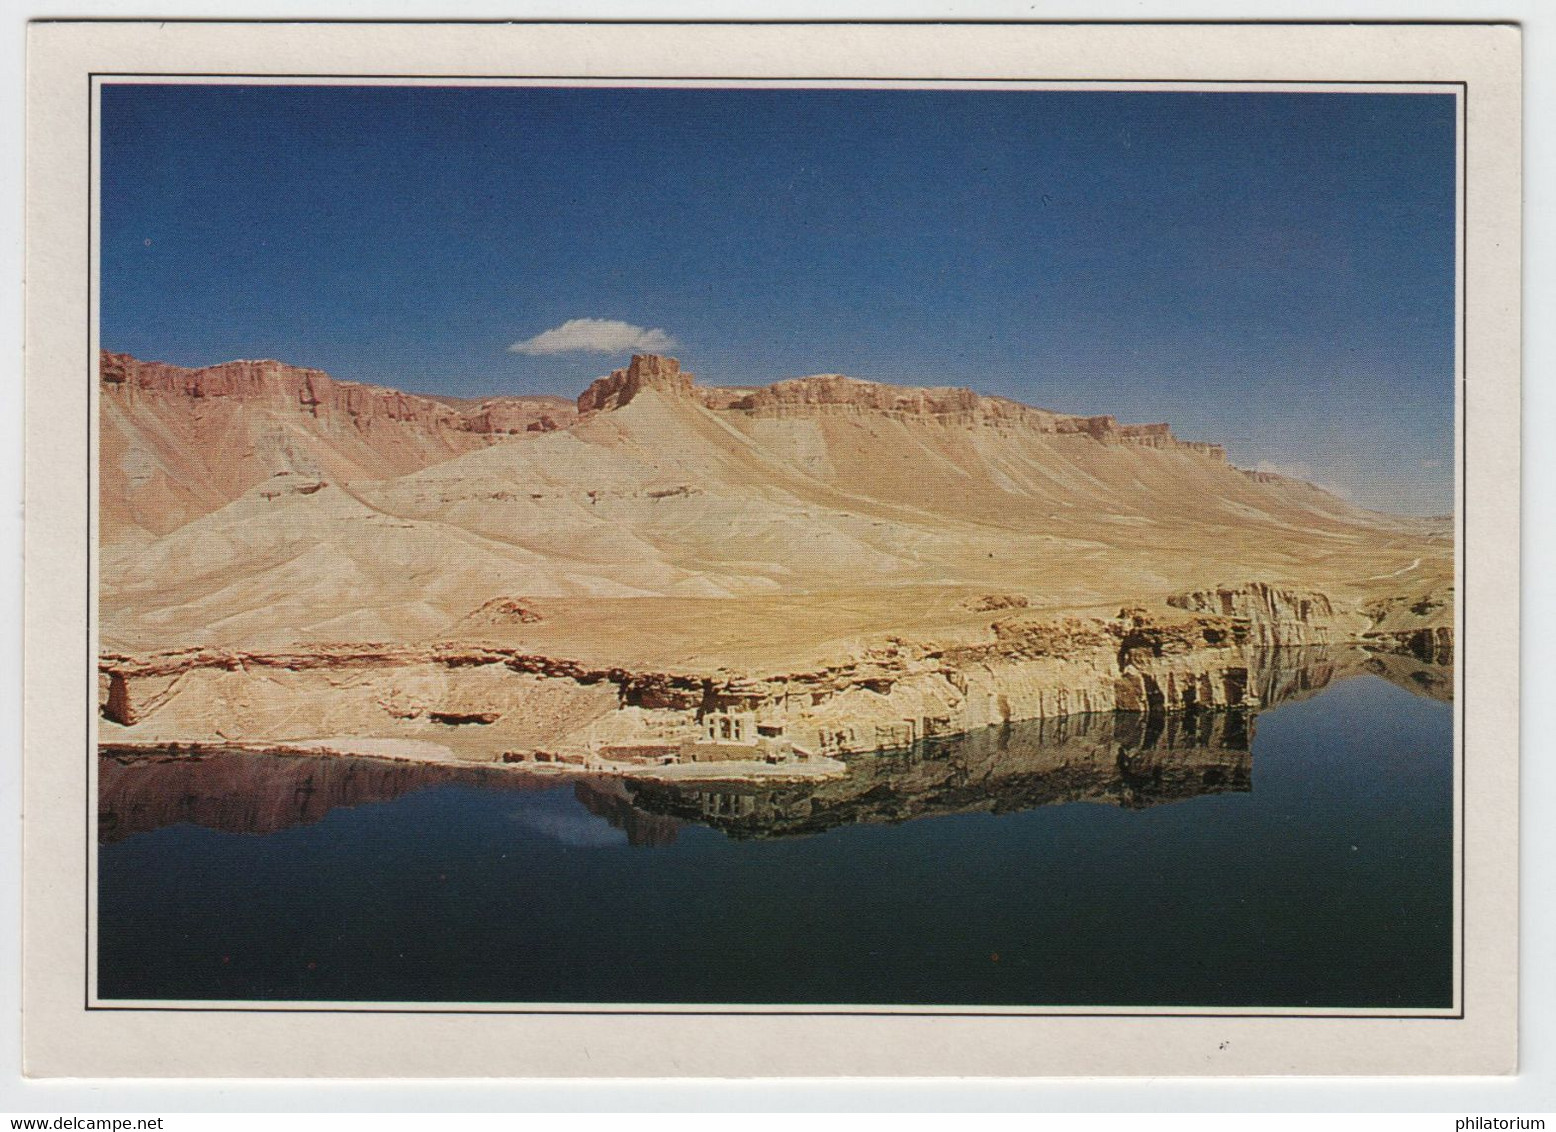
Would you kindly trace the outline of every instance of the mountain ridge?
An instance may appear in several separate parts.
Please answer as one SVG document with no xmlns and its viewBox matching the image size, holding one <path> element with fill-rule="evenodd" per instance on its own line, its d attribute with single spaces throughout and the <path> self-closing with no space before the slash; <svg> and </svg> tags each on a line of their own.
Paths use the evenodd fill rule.
<svg viewBox="0 0 1556 1132">
<path fill-rule="evenodd" d="M 591 383 L 570 405 L 561 395 L 537 394 L 461 398 L 407 393 L 385 386 L 335 380 L 322 371 L 269 360 L 237 360 L 191 369 L 104 351 L 101 356 L 104 528 L 109 541 L 134 528 L 157 535 L 226 504 L 265 479 L 287 472 L 318 479 L 375 480 L 406 474 L 523 434 L 570 428 L 588 414 L 624 408 L 644 389 L 695 402 L 721 416 L 752 421 L 860 416 L 1089 438 L 1100 443 L 1174 450 L 1227 464 L 1223 445 L 1178 439 L 1166 423 L 1120 424 L 1113 415 L 1066 414 L 951 386 L 901 386 L 827 373 L 780 380 L 765 386 L 702 386 L 672 358 L 636 354 L 629 365 Z M 1255 482 L 1305 484 L 1301 481 L 1238 469 Z M 220 465 L 199 462 L 203 450 L 224 450 Z"/>
<path fill-rule="evenodd" d="M 1231 467 L 1218 446 L 1177 440 L 1167 425 L 1121 425 L 1112 417 L 1067 415 L 948 387 L 900 387 L 824 374 L 747 388 L 703 387 L 672 358 L 642 355 L 583 390 L 569 419 L 553 400 L 520 402 L 532 416 L 522 431 L 483 432 L 491 398 L 452 404 L 332 380 L 320 372 L 261 360 L 190 370 L 105 354 L 100 488 L 105 639 L 131 649 L 197 644 L 272 645 L 308 641 L 417 640 L 449 633 L 491 602 L 582 598 L 602 602 L 711 598 L 742 603 L 767 596 L 913 589 L 949 595 L 934 607 L 952 610 L 970 594 L 1020 592 L 1043 608 L 1079 610 L 1242 582 L 1319 588 L 1346 609 L 1366 608 L 1403 633 L 1423 622 L 1389 596 L 1405 588 L 1435 628 L 1453 607 L 1442 591 L 1452 554 L 1439 524 L 1363 511 L 1307 482 Z"/>
</svg>

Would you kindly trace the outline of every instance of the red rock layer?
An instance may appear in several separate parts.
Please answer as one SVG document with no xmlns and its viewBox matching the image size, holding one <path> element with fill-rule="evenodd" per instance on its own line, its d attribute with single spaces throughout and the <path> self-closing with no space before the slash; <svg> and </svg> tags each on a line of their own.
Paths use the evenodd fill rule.
<svg viewBox="0 0 1556 1132">
<path fill-rule="evenodd" d="M 866 381 L 832 373 L 791 379 L 756 388 L 695 387 L 692 375 L 681 370 L 677 359 L 637 354 L 629 367 L 595 381 L 578 400 L 579 413 L 622 407 L 645 388 L 695 400 L 715 411 L 741 412 L 756 417 L 799 417 L 843 413 L 878 413 L 900 418 L 928 418 L 951 423 L 1012 427 L 1049 434 L 1084 434 L 1105 443 L 1191 451 L 1223 464 L 1227 457 L 1221 445 L 1179 441 L 1166 423 L 1120 424 L 1110 415 L 1084 417 L 1058 413 L 956 387 L 907 387 Z"/>
<path fill-rule="evenodd" d="M 162 534 L 224 506 L 275 475 L 294 475 L 311 483 L 371 480 L 407 474 L 513 436 L 564 427 L 576 417 L 572 406 L 562 398 L 501 397 L 472 402 L 425 397 L 376 386 L 334 380 L 321 371 L 270 361 L 236 361 L 194 370 L 103 351 L 100 356 L 100 489 L 102 532 L 106 543 L 139 532 Z"/>
<path fill-rule="evenodd" d="M 323 371 L 284 364 L 273 360 L 239 360 L 197 369 L 190 369 L 103 351 L 100 356 L 100 380 L 105 392 L 137 390 L 191 399 L 230 398 L 303 412 L 316 419 L 343 414 L 359 429 L 367 430 L 387 422 L 433 430 L 487 434 L 537 431 L 533 426 L 556 428 L 570 421 L 572 414 L 562 398 L 499 397 L 476 402 L 460 402 L 420 396 L 385 387 L 335 380 Z"/>
</svg>

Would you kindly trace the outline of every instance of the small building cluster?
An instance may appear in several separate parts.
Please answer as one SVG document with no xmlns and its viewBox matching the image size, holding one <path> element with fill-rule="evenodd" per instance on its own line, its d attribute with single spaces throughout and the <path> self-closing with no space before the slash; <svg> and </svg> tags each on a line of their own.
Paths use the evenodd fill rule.
<svg viewBox="0 0 1556 1132">
<path fill-rule="evenodd" d="M 713 762 L 748 761 L 776 763 L 793 761 L 807 757 L 786 736 L 786 726 L 782 720 L 760 720 L 754 712 L 715 711 L 703 714 L 700 736 L 683 739 L 679 745 L 679 762 Z"/>
<path fill-rule="evenodd" d="M 698 733 L 678 739 L 648 739 L 638 742 L 592 744 L 588 752 L 509 751 L 503 754 L 502 761 L 510 763 L 569 764 L 586 768 L 600 763 L 663 766 L 687 763 L 762 763 L 772 765 L 811 761 L 811 753 L 798 747 L 786 736 L 786 724 L 781 720 L 760 719 L 753 711 L 716 711 L 704 713 L 698 723 Z"/>
</svg>

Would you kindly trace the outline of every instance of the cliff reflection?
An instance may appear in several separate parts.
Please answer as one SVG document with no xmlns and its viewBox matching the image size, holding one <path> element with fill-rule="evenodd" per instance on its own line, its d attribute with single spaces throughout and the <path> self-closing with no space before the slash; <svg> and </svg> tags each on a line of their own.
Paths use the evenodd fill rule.
<svg viewBox="0 0 1556 1132">
<path fill-rule="evenodd" d="M 857 823 L 894 823 L 954 813 L 1002 813 L 1073 802 L 1097 802 L 1135 809 L 1207 794 L 1250 790 L 1252 721 L 1245 712 L 1205 713 L 1184 716 L 1086 715 L 1011 725 L 956 738 L 928 741 L 906 751 L 853 757 L 846 779 L 766 788 L 758 785 L 678 785 L 631 780 L 623 782 L 635 807 L 707 825 L 740 839 L 801 835 Z"/>
<path fill-rule="evenodd" d="M 671 784 L 629 780 L 612 786 L 629 794 L 634 807 L 719 829 L 735 839 L 804 835 L 851 823 L 893 823 L 946 814 L 982 812 L 998 814 L 1072 802 L 1092 802 L 1136 810 L 1209 794 L 1250 791 L 1255 710 L 1161 714 L 1124 713 L 1080 715 L 1012 724 L 958 737 L 924 741 L 909 750 L 852 757 L 846 779 L 783 786 Z M 1452 698 L 1452 669 L 1393 655 L 1374 655 L 1359 649 L 1339 646 L 1265 651 L 1247 673 L 1251 689 L 1264 709 L 1311 697 L 1341 678 L 1368 673 L 1432 698 Z"/>
<path fill-rule="evenodd" d="M 241 750 L 148 755 L 131 749 L 104 747 L 99 752 L 99 842 L 106 844 L 166 826 L 185 823 L 229 833 L 266 834 L 319 821 L 334 809 L 391 801 L 419 791 L 446 785 L 515 792 L 557 789 L 568 781 L 493 767 L 399 763 L 375 759 L 261 753 Z M 618 780 L 588 780 L 575 783 L 575 796 L 584 807 L 626 833 L 628 843 L 637 847 L 673 843 L 680 821 L 634 809 Z"/>
<path fill-rule="evenodd" d="M 374 759 L 273 755 L 241 750 L 151 755 L 123 748 L 99 748 L 99 842 L 109 843 L 169 825 L 187 823 L 225 832 L 263 834 L 318 821 L 335 808 L 388 801 L 435 786 L 457 783 L 491 789 L 523 791 L 551 787 L 556 783 L 489 768 L 402 763 Z"/>
<path fill-rule="evenodd" d="M 1205 712 L 1175 714 L 1095 714 L 1017 723 L 964 736 L 927 740 L 908 750 L 852 757 L 847 777 L 825 782 L 773 785 L 759 784 L 659 783 L 636 779 L 590 778 L 572 780 L 575 798 L 585 809 L 626 833 L 628 844 L 647 847 L 669 845 L 688 821 L 710 826 L 740 840 L 801 835 L 849 824 L 901 822 L 948 813 L 1003 813 L 1071 802 L 1090 802 L 1139 809 L 1204 795 L 1250 791 L 1255 711 Z M 102 747 L 99 760 L 99 841 L 108 843 L 173 824 L 190 823 L 224 832 L 263 834 L 318 821 L 335 808 L 389 801 L 445 784 L 518 792 L 556 789 L 567 780 L 478 765 L 430 765 L 355 758 L 271 755 L 245 751 L 152 754 Z M 1368 672 L 1433 699 L 1452 698 L 1452 669 L 1348 649 L 1304 649 L 1267 653 L 1248 676 L 1264 708 L 1313 695 L 1341 677 Z"/>
</svg>

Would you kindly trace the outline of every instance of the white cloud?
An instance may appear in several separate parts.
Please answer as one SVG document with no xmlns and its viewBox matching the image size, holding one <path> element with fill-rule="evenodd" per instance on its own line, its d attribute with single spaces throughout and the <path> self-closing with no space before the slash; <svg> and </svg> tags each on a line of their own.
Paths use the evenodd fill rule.
<svg viewBox="0 0 1556 1132">
<path fill-rule="evenodd" d="M 528 339 L 514 343 L 508 348 L 510 352 L 535 356 L 579 352 L 615 354 L 630 352 L 658 352 L 673 348 L 677 345 L 677 341 L 662 329 L 641 327 L 618 320 L 594 318 L 570 319 L 559 326 L 544 331 Z"/>
</svg>

